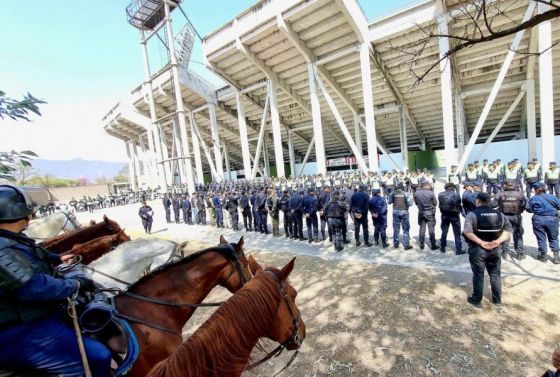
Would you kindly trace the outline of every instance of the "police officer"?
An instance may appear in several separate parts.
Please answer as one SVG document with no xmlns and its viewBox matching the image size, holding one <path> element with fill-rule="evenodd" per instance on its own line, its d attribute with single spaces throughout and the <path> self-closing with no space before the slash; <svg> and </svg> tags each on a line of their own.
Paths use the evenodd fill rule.
<svg viewBox="0 0 560 377">
<path fill-rule="evenodd" d="M 209 193 L 208 208 L 210 219 L 210 225 L 214 225 L 218 228 L 223 228 L 224 226 L 222 201 L 219 194 Z"/>
<path fill-rule="evenodd" d="M 468 164 L 467 168 L 465 172 L 465 180 L 466 182 L 475 183 L 479 183 L 481 179 L 479 172 L 475 167 L 473 164 Z"/>
<path fill-rule="evenodd" d="M 299 240 L 306 240 L 303 236 L 303 199 L 304 191 L 305 190 L 301 189 L 298 194 L 293 195 L 290 200 L 290 208 L 293 224 L 293 239 L 299 238 Z"/>
<path fill-rule="evenodd" d="M 153 211 L 151 207 L 147 205 L 146 201 L 142 201 L 142 206 L 139 210 L 139 215 L 141 218 L 142 224 L 146 234 L 151 234 L 151 230 L 153 222 Z"/>
<path fill-rule="evenodd" d="M 283 220 L 285 235 L 286 238 L 293 236 L 293 230 L 291 213 L 290 208 L 290 196 L 288 190 L 284 190 L 282 196 L 280 200 L 280 209 L 283 215 Z"/>
<path fill-rule="evenodd" d="M 330 201 L 325 205 L 324 210 L 327 218 L 329 229 L 329 233 L 330 241 L 333 242 L 333 236 L 334 238 L 334 246 L 336 251 L 338 252 L 343 250 L 343 245 L 344 241 L 342 231 L 342 226 L 344 222 L 344 213 L 346 212 L 346 208 L 340 202 L 340 196 L 341 196 L 339 191 L 335 191 L 332 195 Z"/>
<path fill-rule="evenodd" d="M 462 196 L 462 213 L 465 218 L 472 210 L 476 209 L 476 198 L 477 194 L 474 192 L 475 184 L 470 182 L 465 182 L 464 186 L 465 190 Z"/>
<path fill-rule="evenodd" d="M 322 190 L 317 199 L 318 203 L 318 207 L 320 223 L 320 229 L 323 242 L 326 238 L 325 228 L 328 222 L 326 214 L 324 210 L 325 206 L 330 200 L 331 195 L 330 192 L 330 186 L 324 185 Z"/>
<path fill-rule="evenodd" d="M 533 187 L 533 185 L 537 182 L 541 180 L 541 176 L 540 171 L 535 165 L 534 161 L 530 161 L 527 168 L 525 169 L 524 173 L 526 188 L 526 194 L 527 198 L 530 198 Z"/>
<path fill-rule="evenodd" d="M 175 223 L 178 224 L 180 221 L 180 200 L 178 196 L 178 194 L 174 194 L 173 197 L 172 201 L 172 205 Z"/>
<path fill-rule="evenodd" d="M 560 209 L 560 199 L 550 194 L 544 193 L 545 187 L 543 183 L 538 182 L 534 185 L 535 195 L 529 201 L 527 207 L 527 211 L 533 214 L 532 220 L 533 230 L 538 242 L 539 260 L 546 263 L 547 243 L 547 238 L 554 256 L 553 264 L 560 264 L 560 260 L 559 251 L 560 251 L 558 238 L 559 230 L 558 220 L 557 216 Z"/>
<path fill-rule="evenodd" d="M 414 201 L 418 208 L 418 215 L 419 233 L 418 240 L 421 251 L 425 246 L 425 239 L 426 225 L 428 225 L 428 230 L 431 246 L 431 250 L 437 250 L 438 246 L 436 245 L 435 230 L 436 221 L 435 216 L 435 212 L 437 204 L 437 200 L 429 182 L 424 182 L 419 190 L 416 191 L 414 195 Z"/>
<path fill-rule="evenodd" d="M 29 196 L 23 191 L 11 185 L 0 185 L 0 369 L 15 370 L 24 374 L 35 372 L 52 375 L 76 376 L 85 375 L 75 332 L 68 324 L 68 318 L 65 318 L 67 299 L 71 297 L 78 291 L 82 293 L 94 291 L 93 282 L 84 276 L 75 275 L 72 279 L 55 278 L 52 263 L 71 262 L 72 255 L 60 256 L 51 253 L 36 245 L 35 241 L 22 234 L 29 224 L 33 210 L 33 205 Z M 84 336 L 83 342 L 93 377 L 105 377 L 110 375 L 111 353 L 102 343 Z"/>
<path fill-rule="evenodd" d="M 269 196 L 267 200 L 267 207 L 271 218 L 272 228 L 272 236 L 277 237 L 280 235 L 279 230 L 279 218 L 280 206 L 278 197 L 275 189 L 269 189 Z"/>
<path fill-rule="evenodd" d="M 397 187 L 397 188 L 389 197 L 388 204 L 393 204 L 393 244 L 395 248 L 398 248 L 400 243 L 400 230 L 402 224 L 403 238 L 402 239 L 405 251 L 411 249 L 409 232 L 410 228 L 409 215 L 408 209 L 413 203 L 413 199 L 408 194 L 403 191 L 404 188 L 401 182 Z"/>
<path fill-rule="evenodd" d="M 548 193 L 557 195 L 555 196 L 560 198 L 560 170 L 556 166 L 556 162 L 550 162 L 548 168 L 545 173 L 545 183 L 548 188 Z"/>
<path fill-rule="evenodd" d="M 269 234 L 268 230 L 267 219 L 267 214 L 268 212 L 266 206 L 267 197 L 265 188 L 261 187 L 259 190 L 259 193 L 256 198 L 257 212 L 259 219 L 258 225 L 260 233 L 265 234 Z"/>
<path fill-rule="evenodd" d="M 440 252 L 445 254 L 449 227 L 451 225 L 454 233 L 455 249 L 455 255 L 465 254 L 462 250 L 461 228 L 460 215 L 462 207 L 461 202 L 461 198 L 455 189 L 453 183 L 447 183 L 445 186 L 445 191 L 438 195 L 439 207 L 441 214 L 441 227 Z"/>
<path fill-rule="evenodd" d="M 305 217 L 308 237 L 309 244 L 313 242 L 313 240 L 318 241 L 318 228 L 317 205 L 317 199 L 315 195 L 315 189 L 311 187 L 308 191 L 307 195 L 304 196 L 303 201 L 303 213 Z"/>
<path fill-rule="evenodd" d="M 252 225 L 253 222 L 252 213 L 247 192 L 246 190 L 242 191 L 242 195 L 239 202 L 241 207 L 244 225 L 246 231 L 251 231 L 253 230 Z"/>
<path fill-rule="evenodd" d="M 461 176 L 459 172 L 457 170 L 457 165 L 451 165 L 451 170 L 448 175 L 448 183 L 453 183 L 456 191 L 459 195 L 460 186 L 461 182 Z"/>
<path fill-rule="evenodd" d="M 379 247 L 379 240 L 381 237 L 382 245 L 384 248 L 388 247 L 386 232 L 387 224 L 387 203 L 385 199 L 381 194 L 380 189 L 372 189 L 372 196 L 369 201 L 369 210 L 372 216 L 372 220 L 374 228 L 374 245 Z"/>
<path fill-rule="evenodd" d="M 191 206 L 191 205 L 188 194 L 184 194 L 181 201 L 181 207 L 183 214 L 183 219 L 185 224 L 192 225 Z"/>
<path fill-rule="evenodd" d="M 166 216 L 166 221 L 167 223 L 171 223 L 171 213 L 170 209 L 171 205 L 171 201 L 168 197 L 167 193 L 164 193 L 163 196 L 162 201 L 164 208 Z"/>
<path fill-rule="evenodd" d="M 206 203 L 204 199 L 204 195 L 205 194 L 201 193 L 200 194 L 197 198 L 197 210 L 199 218 L 199 221 L 201 225 L 206 225 Z"/>
<path fill-rule="evenodd" d="M 513 161 L 509 163 L 508 162 L 508 167 L 504 173 L 502 183 L 502 189 L 504 189 L 504 186 L 509 183 L 513 185 L 515 189 L 516 190 L 520 190 L 521 182 L 521 177 L 519 169 L 517 168 L 515 163 Z"/>
<path fill-rule="evenodd" d="M 249 199 L 251 205 L 253 217 L 253 223 L 254 227 L 253 228 L 255 232 L 259 232 L 259 217 L 257 205 L 257 197 L 256 190 L 252 190 L 251 195 Z"/>
<path fill-rule="evenodd" d="M 512 227 L 514 246 L 516 253 L 516 258 L 520 260 L 524 258 L 523 230 L 522 219 L 521 215 L 525 208 L 527 203 L 526 199 L 520 191 L 514 191 L 515 188 L 510 182 L 504 186 L 504 191 L 498 193 L 495 198 L 498 210 L 507 217 Z M 502 257 L 506 258 L 509 248 L 509 239 L 502 243 Z"/>
<path fill-rule="evenodd" d="M 196 192 L 194 192 L 192 196 L 191 201 L 192 217 L 195 224 L 200 224 L 200 218 L 198 214 L 198 197 L 197 199 L 198 193 Z"/>
<path fill-rule="evenodd" d="M 477 308 L 481 308 L 481 301 L 483 296 L 484 278 L 485 269 L 489 273 L 493 302 L 497 305 L 501 305 L 501 244 L 511 237 L 512 230 L 511 226 L 507 218 L 501 213 L 490 206 L 490 196 L 486 193 L 479 192 L 476 198 L 476 209 L 469 213 L 465 219 L 463 233 L 469 244 L 469 259 L 473 275 L 473 293 L 468 297 L 467 301 Z"/>
<path fill-rule="evenodd" d="M 354 228 L 355 234 L 356 246 L 360 246 L 360 227 L 364 228 L 363 229 L 363 235 L 365 246 L 368 247 L 372 246 L 369 242 L 368 220 L 369 200 L 369 196 L 366 192 L 366 185 L 359 185 L 359 191 L 352 195 L 350 202 L 350 209 L 354 222 Z"/>
<path fill-rule="evenodd" d="M 230 215 L 232 224 L 232 229 L 236 231 L 240 230 L 239 229 L 239 215 L 238 211 L 239 203 L 239 196 L 233 191 L 229 193 L 228 201 L 227 210 Z M 223 223 L 222 226 L 223 228 Z"/>
</svg>

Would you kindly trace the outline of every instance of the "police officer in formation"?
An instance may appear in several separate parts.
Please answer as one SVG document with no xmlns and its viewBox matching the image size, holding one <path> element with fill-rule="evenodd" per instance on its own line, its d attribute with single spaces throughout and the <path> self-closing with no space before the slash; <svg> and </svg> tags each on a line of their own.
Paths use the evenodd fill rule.
<svg viewBox="0 0 560 377">
<path fill-rule="evenodd" d="M 476 197 L 476 208 L 466 216 L 463 233 L 469 245 L 469 259 L 473 275 L 473 293 L 466 299 L 469 303 L 480 309 L 483 296 L 484 280 L 485 269 L 489 273 L 493 303 L 497 305 L 501 305 L 501 244 L 510 238 L 512 229 L 508 219 L 499 211 L 491 207 L 491 197 L 487 193 L 479 192 Z"/>
<path fill-rule="evenodd" d="M 447 236 L 450 224 L 452 227 L 454 238 L 456 255 L 465 254 L 462 250 L 461 224 L 460 219 L 460 215 L 462 211 L 462 205 L 461 198 L 456 189 L 454 183 L 449 182 L 444 186 L 445 190 L 438 195 L 439 207 L 441 215 L 441 228 L 440 249 L 441 253 L 445 253 L 447 244 Z"/>
<path fill-rule="evenodd" d="M 543 183 L 539 182 L 534 185 L 536 195 L 530 198 L 527 208 L 527 211 L 533 214 L 532 220 L 533 230 L 538 242 L 538 259 L 544 262 L 546 261 L 547 247 L 547 240 L 553 255 L 553 264 L 560 264 L 560 250 L 558 238 L 559 232 L 558 221 L 558 217 L 560 209 L 560 199 L 553 195 L 544 192 L 545 187 Z"/>
<path fill-rule="evenodd" d="M 428 230 L 431 248 L 431 250 L 437 250 L 438 248 L 437 244 L 436 244 L 435 229 L 436 222 L 435 213 L 437 205 L 437 199 L 432 189 L 432 185 L 428 182 L 424 182 L 419 190 L 414 193 L 414 201 L 418 208 L 418 215 L 419 233 L 418 240 L 421 251 L 425 246 L 425 239 L 426 225 L 428 226 Z"/>
<path fill-rule="evenodd" d="M 172 203 L 173 212 L 175 223 L 177 223 L 178 225 L 180 218 L 180 200 L 178 194 L 174 194 L 173 196 Z"/>
<path fill-rule="evenodd" d="M 352 215 L 354 223 L 355 238 L 356 242 L 356 246 L 361 246 L 360 237 L 360 226 L 363 230 L 364 245 L 367 247 L 373 246 L 369 242 L 368 218 L 369 208 L 369 197 L 365 191 L 367 189 L 365 185 L 361 185 L 358 192 L 354 193 L 351 197 L 350 202 L 350 208 Z"/>
<path fill-rule="evenodd" d="M 410 237 L 409 233 L 410 229 L 409 214 L 409 207 L 411 207 L 413 203 L 412 197 L 404 191 L 404 187 L 402 182 L 399 182 L 396 187 L 396 190 L 390 194 L 388 204 L 393 204 L 393 244 L 395 248 L 399 248 L 400 242 L 400 238 L 399 236 L 401 228 L 403 233 L 402 242 L 405 250 L 409 250 L 413 248 L 410 244 Z"/>
<path fill-rule="evenodd" d="M 511 225 L 513 234 L 513 241 L 517 259 L 524 259 L 523 230 L 522 219 L 521 215 L 525 209 L 527 203 L 526 199 L 521 192 L 515 190 L 514 184 L 509 183 L 504 186 L 504 191 L 498 192 L 495 197 L 495 201 L 497 202 L 497 209 L 507 218 Z M 509 248 L 509 240 L 506 240 L 502 245 L 503 254 L 504 258 L 508 254 Z"/>
<path fill-rule="evenodd" d="M 335 250 L 338 252 L 343 250 L 343 244 L 348 243 L 343 232 L 343 224 L 345 220 L 345 213 L 347 209 L 344 204 L 340 202 L 341 194 L 338 190 L 332 194 L 329 202 L 325 205 L 324 209 L 329 227 L 329 240 L 334 243 Z"/>
<path fill-rule="evenodd" d="M 171 205 L 171 201 L 168 196 L 167 193 L 164 193 L 163 196 L 162 201 L 166 216 L 166 221 L 167 223 L 171 223 L 171 213 L 170 209 Z"/>
<path fill-rule="evenodd" d="M 243 192 L 242 190 L 242 195 L 239 202 L 241 208 L 243 219 L 244 227 L 246 231 L 252 231 L 253 229 L 253 221 L 252 210 L 250 206 L 249 198 L 248 194 L 246 190 L 244 190 Z"/>
<path fill-rule="evenodd" d="M 315 188 L 311 187 L 306 194 L 303 199 L 303 213 L 304 213 L 308 237 L 307 238 L 310 244 L 314 241 L 318 241 L 318 218 L 317 213 L 318 209 L 317 204 L 317 199 L 315 195 Z"/>
<path fill-rule="evenodd" d="M 282 196 L 280 200 L 280 209 L 283 215 L 283 223 L 285 235 L 286 238 L 290 238 L 293 237 L 293 230 L 292 217 L 290 209 L 290 195 L 288 190 L 284 190 Z"/>
<path fill-rule="evenodd" d="M 369 210 L 372 216 L 372 220 L 374 228 L 374 245 L 379 247 L 379 241 L 381 238 L 382 246 L 384 249 L 390 245 L 387 242 L 386 230 L 387 226 L 387 203 L 385 199 L 381 194 L 381 190 L 377 188 L 372 190 L 372 196 L 369 202 Z"/>
</svg>

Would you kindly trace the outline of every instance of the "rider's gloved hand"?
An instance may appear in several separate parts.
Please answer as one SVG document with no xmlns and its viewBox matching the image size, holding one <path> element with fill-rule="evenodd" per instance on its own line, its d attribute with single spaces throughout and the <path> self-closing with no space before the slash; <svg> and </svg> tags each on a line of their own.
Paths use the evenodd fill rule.
<svg viewBox="0 0 560 377">
<path fill-rule="evenodd" d="M 94 281 L 84 276 L 77 276 L 72 278 L 77 281 L 78 281 L 79 285 L 79 292 L 82 296 L 88 293 L 93 293 L 96 289 Z"/>
</svg>

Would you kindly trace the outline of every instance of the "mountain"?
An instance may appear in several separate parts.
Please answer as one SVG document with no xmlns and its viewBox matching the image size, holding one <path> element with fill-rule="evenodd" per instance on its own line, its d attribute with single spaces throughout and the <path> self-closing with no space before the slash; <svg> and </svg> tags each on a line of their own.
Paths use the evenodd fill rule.
<svg viewBox="0 0 560 377">
<path fill-rule="evenodd" d="M 32 165 L 41 175 L 48 174 L 58 177 L 76 179 L 82 177 L 88 178 L 91 182 L 92 181 L 101 176 L 108 178 L 111 178 L 118 174 L 121 169 L 126 165 L 126 163 L 99 161 L 90 161 L 77 158 L 76 159 L 66 160 L 54 160 L 36 159 L 32 160 Z"/>
</svg>

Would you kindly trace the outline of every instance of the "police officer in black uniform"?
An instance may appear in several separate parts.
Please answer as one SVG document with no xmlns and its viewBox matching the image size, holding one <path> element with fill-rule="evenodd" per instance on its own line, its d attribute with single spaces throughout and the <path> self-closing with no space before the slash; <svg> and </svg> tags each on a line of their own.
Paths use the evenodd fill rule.
<svg viewBox="0 0 560 377">
<path fill-rule="evenodd" d="M 498 210 L 504 214 L 511 224 L 513 231 L 513 238 L 514 248 L 516 252 L 516 258 L 520 260 L 525 257 L 524 253 L 523 234 L 524 232 L 522 224 L 522 214 L 527 204 L 527 200 L 520 191 L 516 191 L 514 185 L 508 182 L 504 187 L 504 191 L 498 192 L 495 197 L 495 204 Z M 502 243 L 502 257 L 506 257 L 509 250 L 509 240 Z"/>
<path fill-rule="evenodd" d="M 359 186 L 359 191 L 353 194 L 350 201 L 350 207 L 352 215 L 353 215 L 356 245 L 357 246 L 361 246 L 360 239 L 360 227 L 364 228 L 363 229 L 363 235 L 365 246 L 368 247 L 372 246 L 369 242 L 368 217 L 369 209 L 369 196 L 366 192 L 366 186 L 364 185 Z"/>
<path fill-rule="evenodd" d="M 320 225 L 321 236 L 323 241 L 326 239 L 325 229 L 327 225 L 328 220 L 326 214 L 324 210 L 325 206 L 329 203 L 331 195 L 330 192 L 330 186 L 325 185 L 322 190 L 318 197 L 318 206 Z"/>
<path fill-rule="evenodd" d="M 164 193 L 163 196 L 162 201 L 164 208 L 166 216 L 166 221 L 167 223 L 171 223 L 171 213 L 170 209 L 171 205 L 171 201 L 168 197 L 167 193 Z"/>
<path fill-rule="evenodd" d="M 251 231 L 253 230 L 252 225 L 253 222 L 252 213 L 248 196 L 247 191 L 244 190 L 240 199 L 239 202 L 240 207 L 241 207 L 244 225 L 246 231 Z"/>
<path fill-rule="evenodd" d="M 302 240 L 306 240 L 303 236 L 303 199 L 304 191 L 305 190 L 301 189 L 298 194 L 293 195 L 290 200 L 290 208 L 293 224 L 293 237 L 291 238 Z"/>
<path fill-rule="evenodd" d="M 180 204 L 183 214 L 183 220 L 185 224 L 192 225 L 192 220 L 191 203 L 189 199 L 189 195 L 185 193 L 182 197 Z"/>
<path fill-rule="evenodd" d="M 173 197 L 172 201 L 172 205 L 175 223 L 178 224 L 179 224 L 180 220 L 180 200 L 178 194 L 174 194 Z"/>
<path fill-rule="evenodd" d="M 496 305 L 501 305 L 501 244 L 510 238 L 512 233 L 512 227 L 507 218 L 501 213 L 491 207 L 491 197 L 486 193 L 479 192 L 476 198 L 476 209 L 469 213 L 465 219 L 463 233 L 469 244 L 469 259 L 473 273 L 473 293 L 468 297 L 467 301 L 477 308 L 481 308 L 481 301 L 483 296 L 484 278 L 485 269 L 487 270 L 490 277 L 490 281 L 493 301 Z"/>
<path fill-rule="evenodd" d="M 445 253 L 447 242 L 447 235 L 450 225 L 452 226 L 455 244 L 455 255 L 465 254 L 462 250 L 460 214 L 462 209 L 461 198 L 456 189 L 454 184 L 450 182 L 445 185 L 445 191 L 438 195 L 439 207 L 441 214 L 441 230 L 442 232 L 440 242 L 440 249 L 441 253 Z"/>
<path fill-rule="evenodd" d="M 227 209 L 231 217 L 232 227 L 232 229 L 236 231 L 239 230 L 239 215 L 238 211 L 239 203 L 239 195 L 233 191 L 229 193 L 229 200 L 228 202 Z"/>
<path fill-rule="evenodd" d="M 438 246 L 436 245 L 435 228 L 436 223 L 435 212 L 437 204 L 437 200 L 434 193 L 431 188 L 431 183 L 425 181 L 420 188 L 414 194 L 414 201 L 418 208 L 418 215 L 419 233 L 418 240 L 421 251 L 423 250 L 425 245 L 425 239 L 426 225 L 428 225 L 428 230 L 431 246 L 431 250 L 437 250 Z"/>
<path fill-rule="evenodd" d="M 329 233 L 330 241 L 332 242 L 334 237 L 334 246 L 336 251 L 338 252 L 343 250 L 343 244 L 345 240 L 342 232 L 344 221 L 344 213 L 347 211 L 344 205 L 340 203 L 340 192 L 337 191 L 332 194 L 331 199 L 325 206 L 323 209 L 326 215 L 328 223 L 329 229 Z"/>
<path fill-rule="evenodd" d="M 290 210 L 290 196 L 288 190 L 284 190 L 281 198 L 280 199 L 280 209 L 283 214 L 283 222 L 285 234 L 285 237 L 293 237 L 293 231 L 292 218 Z"/>
</svg>

